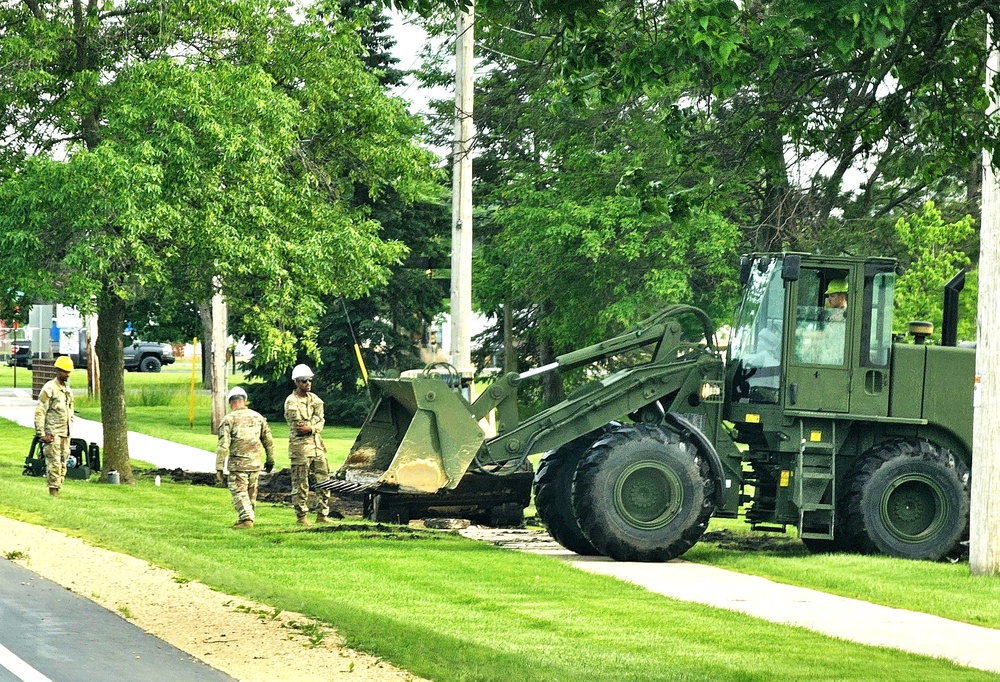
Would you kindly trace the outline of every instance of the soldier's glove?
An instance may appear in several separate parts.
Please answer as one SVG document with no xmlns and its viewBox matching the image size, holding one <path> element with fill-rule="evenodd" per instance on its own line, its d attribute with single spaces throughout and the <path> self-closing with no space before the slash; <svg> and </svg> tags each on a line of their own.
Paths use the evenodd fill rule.
<svg viewBox="0 0 1000 682">
<path fill-rule="evenodd" d="M 216 470 L 216 481 L 217 485 L 222 486 L 224 485 L 224 474 L 223 470 Z"/>
<path fill-rule="evenodd" d="M 268 473 L 272 472 L 275 463 L 274 460 L 267 460 L 264 466 L 264 470 L 267 474 Z"/>
</svg>

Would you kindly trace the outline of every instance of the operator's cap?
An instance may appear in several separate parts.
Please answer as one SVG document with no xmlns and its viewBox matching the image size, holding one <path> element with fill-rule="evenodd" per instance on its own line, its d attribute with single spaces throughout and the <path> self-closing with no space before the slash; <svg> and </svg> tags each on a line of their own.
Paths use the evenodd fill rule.
<svg viewBox="0 0 1000 682">
<path fill-rule="evenodd" d="M 301 379 L 312 379 L 314 375 L 311 369 L 306 364 L 299 364 L 294 367 L 292 371 L 291 378 L 294 381 Z"/>
<path fill-rule="evenodd" d="M 837 294 L 848 294 L 848 282 L 844 279 L 834 279 L 827 284 L 826 295 Z"/>
<path fill-rule="evenodd" d="M 75 369 L 71 358 L 65 355 L 60 355 L 62 356 L 57 357 L 54 363 L 54 368 L 62 370 L 69 372 L 71 372 Z"/>
<path fill-rule="evenodd" d="M 236 386 L 229 391 L 227 396 L 227 400 L 231 401 L 238 398 L 245 400 L 247 399 L 247 393 L 242 387 Z"/>
</svg>

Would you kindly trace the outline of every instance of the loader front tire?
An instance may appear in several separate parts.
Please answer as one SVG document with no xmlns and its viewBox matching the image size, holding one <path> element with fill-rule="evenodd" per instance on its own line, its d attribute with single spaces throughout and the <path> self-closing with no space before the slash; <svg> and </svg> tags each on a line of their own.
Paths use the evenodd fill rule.
<svg viewBox="0 0 1000 682">
<path fill-rule="evenodd" d="M 681 556 L 699 540 L 706 528 L 715 506 L 715 489 L 709 464 L 693 442 L 663 426 L 648 424 L 636 424 L 616 429 L 594 443 L 577 466 L 573 486 L 574 512 L 584 535 L 599 552 L 618 561 L 666 561 Z"/>
<path fill-rule="evenodd" d="M 936 561 L 949 556 L 968 531 L 970 500 L 968 467 L 949 450 L 924 439 L 895 439 L 878 445 L 861 456 L 848 474 L 844 526 L 856 549 L 867 554 L 879 553 L 895 557 Z"/>
<path fill-rule="evenodd" d="M 551 536 L 563 547 L 580 555 L 591 556 L 600 554 L 581 531 L 574 514 L 572 502 L 572 486 L 575 469 L 583 455 L 593 443 L 608 432 L 608 427 L 601 428 L 579 437 L 548 453 L 541 460 L 534 479 L 534 501 L 537 514 Z"/>
</svg>

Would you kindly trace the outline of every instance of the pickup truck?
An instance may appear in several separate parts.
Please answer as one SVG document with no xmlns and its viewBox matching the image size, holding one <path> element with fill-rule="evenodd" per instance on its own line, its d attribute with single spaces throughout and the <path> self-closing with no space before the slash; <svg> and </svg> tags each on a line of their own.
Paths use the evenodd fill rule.
<svg viewBox="0 0 1000 682">
<path fill-rule="evenodd" d="M 128 371 L 151 372 L 159 372 L 162 365 L 168 365 L 174 363 L 175 359 L 170 345 L 135 340 L 131 345 L 124 345 L 124 369 Z"/>
<path fill-rule="evenodd" d="M 151 372 L 160 372 L 162 365 L 169 365 L 176 362 L 170 344 L 165 344 L 126 339 L 123 345 L 124 359 L 124 369 L 128 371 Z M 81 351 L 80 353 L 70 354 L 76 368 L 83 369 L 87 368 L 87 360 L 85 352 Z"/>
</svg>

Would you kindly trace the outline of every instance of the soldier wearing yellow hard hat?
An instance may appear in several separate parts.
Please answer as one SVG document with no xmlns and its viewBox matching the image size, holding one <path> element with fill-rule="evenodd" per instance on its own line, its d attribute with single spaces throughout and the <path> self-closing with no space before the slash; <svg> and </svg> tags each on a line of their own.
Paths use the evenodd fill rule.
<svg viewBox="0 0 1000 682">
<path fill-rule="evenodd" d="M 68 456 L 70 451 L 70 433 L 72 428 L 74 404 L 72 392 L 67 382 L 74 368 L 71 358 L 64 355 L 56 359 L 54 365 L 56 377 L 45 384 L 40 392 L 34 416 L 36 434 L 42 443 L 42 449 L 46 464 L 46 473 L 49 492 L 52 497 L 58 497 L 66 473 Z"/>
</svg>

